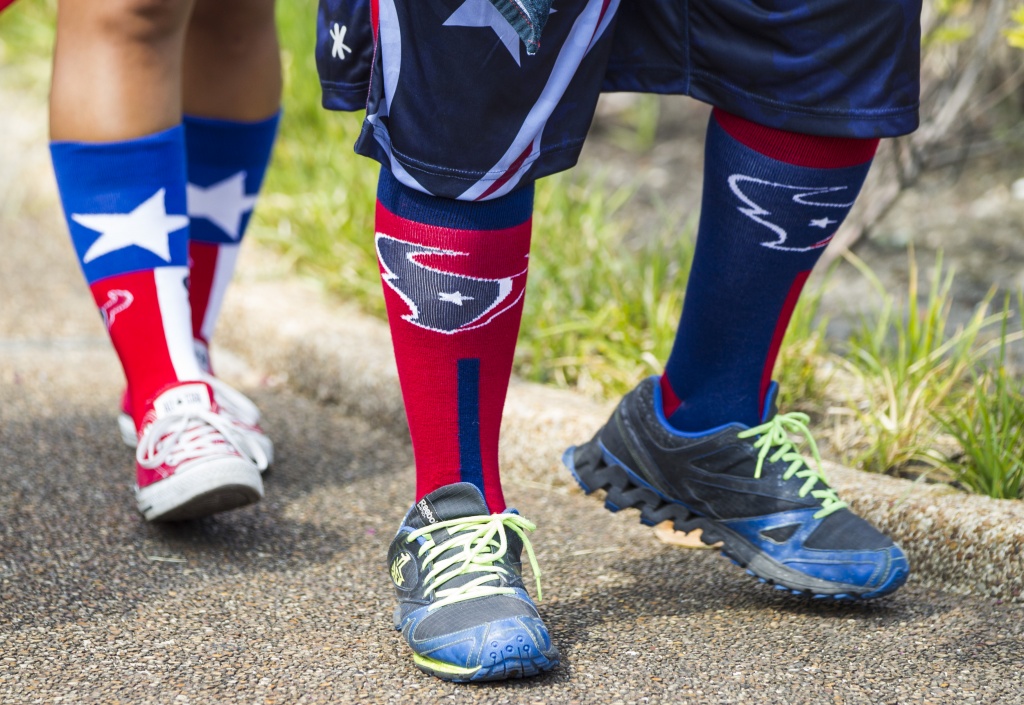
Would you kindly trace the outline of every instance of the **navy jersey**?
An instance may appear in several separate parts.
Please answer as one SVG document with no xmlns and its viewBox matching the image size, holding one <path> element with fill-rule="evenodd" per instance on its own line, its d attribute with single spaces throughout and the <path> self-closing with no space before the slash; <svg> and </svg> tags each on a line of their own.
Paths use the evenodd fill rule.
<svg viewBox="0 0 1024 705">
<path fill-rule="evenodd" d="M 325 108 L 368 111 L 356 150 L 385 164 L 403 184 L 435 195 L 471 200 L 500 196 L 532 180 L 575 164 L 601 90 L 686 94 L 763 125 L 806 134 L 858 138 L 895 136 L 913 131 L 918 124 L 920 0 L 717 0 L 708 3 L 679 0 L 553 0 L 545 22 L 511 22 L 507 4 L 519 0 L 321 0 L 317 51 Z M 546 1 L 534 0 L 530 9 L 545 8 Z"/>
</svg>

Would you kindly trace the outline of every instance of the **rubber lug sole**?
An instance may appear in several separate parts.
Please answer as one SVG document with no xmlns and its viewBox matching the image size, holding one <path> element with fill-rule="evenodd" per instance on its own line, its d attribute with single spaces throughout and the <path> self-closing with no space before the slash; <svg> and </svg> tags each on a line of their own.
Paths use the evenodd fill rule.
<svg viewBox="0 0 1024 705">
<path fill-rule="evenodd" d="M 910 569 L 898 570 L 882 585 L 868 592 L 858 592 L 847 586 L 833 588 L 789 568 L 766 556 L 743 538 L 712 520 L 696 514 L 681 504 L 667 500 L 651 488 L 637 483 L 629 471 L 620 465 L 607 462 L 599 443 L 595 440 L 582 446 L 572 446 L 564 452 L 562 461 L 586 495 L 599 490 L 605 491 L 605 507 L 614 514 L 624 509 L 639 509 L 641 524 L 652 526 L 671 520 L 676 531 L 690 532 L 701 529 L 701 542 L 710 545 L 722 542 L 722 554 L 760 582 L 794 595 L 819 600 L 844 601 L 864 601 L 884 596 L 898 589 L 906 580 Z"/>
<path fill-rule="evenodd" d="M 540 655 L 529 657 L 506 656 L 490 665 L 484 665 L 475 670 L 457 668 L 443 662 L 414 654 L 413 659 L 416 666 L 423 671 L 442 680 L 459 683 L 498 681 L 534 677 L 556 668 L 559 664 L 558 660 L 552 660 Z"/>
</svg>

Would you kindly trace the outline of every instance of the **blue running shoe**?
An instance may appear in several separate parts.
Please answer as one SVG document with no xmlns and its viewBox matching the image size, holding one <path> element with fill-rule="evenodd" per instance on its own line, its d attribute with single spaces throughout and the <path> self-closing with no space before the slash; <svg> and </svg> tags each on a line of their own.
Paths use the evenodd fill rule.
<svg viewBox="0 0 1024 705">
<path fill-rule="evenodd" d="M 722 542 L 724 554 L 760 580 L 798 595 L 837 600 L 867 600 L 892 593 L 906 581 L 910 568 L 905 554 L 892 540 L 846 508 L 821 473 L 818 452 L 807 426 L 808 416 L 798 413 L 777 414 L 774 403 L 777 387 L 773 383 L 761 424 L 753 427 L 733 423 L 701 433 L 683 433 L 670 427 L 663 414 L 659 381 L 652 376 L 623 398 L 607 424 L 586 444 L 566 450 L 563 461 L 586 493 L 606 489 L 606 507 L 613 512 L 626 508 L 639 508 L 642 522 L 651 526 L 670 519 L 678 531 L 701 529 L 704 543 Z M 793 435 L 805 437 L 817 462 L 813 467 L 799 451 Z"/>
<path fill-rule="evenodd" d="M 522 582 L 520 557 L 524 547 L 527 552 L 540 595 L 539 571 L 527 534 L 536 526 L 511 509 L 501 514 L 489 514 L 482 494 L 472 483 L 456 483 L 434 490 L 410 509 L 389 549 L 388 565 L 399 603 L 393 621 L 414 651 L 414 663 L 422 670 L 444 680 L 460 682 L 499 680 L 532 676 L 552 669 L 559 664 L 559 654 Z"/>
</svg>

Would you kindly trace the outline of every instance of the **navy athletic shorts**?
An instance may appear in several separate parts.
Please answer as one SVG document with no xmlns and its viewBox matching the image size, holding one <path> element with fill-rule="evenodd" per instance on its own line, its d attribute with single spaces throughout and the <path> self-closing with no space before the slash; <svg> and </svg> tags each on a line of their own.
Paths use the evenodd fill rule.
<svg viewBox="0 0 1024 705">
<path fill-rule="evenodd" d="M 575 164 L 601 91 L 629 91 L 688 95 L 760 124 L 804 134 L 860 138 L 896 136 L 914 131 L 918 123 L 921 0 L 555 0 L 532 56 L 522 35 L 495 5 L 523 4 L 523 0 L 320 0 L 317 54 L 325 108 L 368 111 L 355 151 L 383 163 L 407 186 L 439 196 L 469 200 L 492 198 Z M 545 5 L 548 0 L 527 0 L 532 5 Z"/>
</svg>

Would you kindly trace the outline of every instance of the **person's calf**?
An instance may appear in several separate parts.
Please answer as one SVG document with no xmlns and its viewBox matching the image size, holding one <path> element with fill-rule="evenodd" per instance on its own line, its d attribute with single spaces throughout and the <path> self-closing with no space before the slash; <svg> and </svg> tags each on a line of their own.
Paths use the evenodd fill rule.
<svg viewBox="0 0 1024 705">
<path fill-rule="evenodd" d="M 533 198 L 532 186 L 486 202 L 464 202 L 430 196 L 402 185 L 387 169 L 382 169 L 378 194 L 376 244 L 397 363 L 416 461 L 417 499 L 442 486 L 461 481 L 472 482 L 481 490 L 492 513 L 505 509 L 498 468 L 498 437 L 522 310 L 527 272 Z"/>
</svg>

